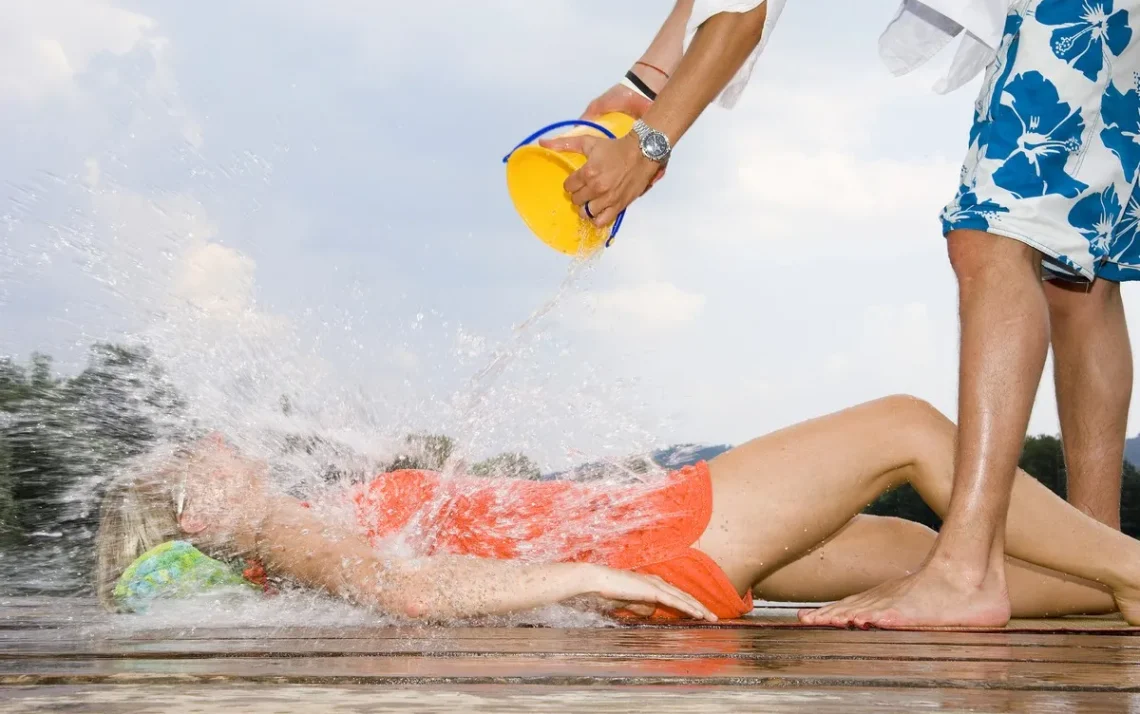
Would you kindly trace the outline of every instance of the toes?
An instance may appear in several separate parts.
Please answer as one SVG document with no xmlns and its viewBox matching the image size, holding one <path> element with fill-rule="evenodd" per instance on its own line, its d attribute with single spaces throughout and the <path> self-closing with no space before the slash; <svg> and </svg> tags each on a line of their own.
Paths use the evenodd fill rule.
<svg viewBox="0 0 1140 714">
<path fill-rule="evenodd" d="M 837 605 L 829 606 L 826 610 L 821 610 L 817 615 L 815 619 L 815 624 L 823 626 L 833 626 L 834 624 L 836 614 L 839 609 Z"/>
<path fill-rule="evenodd" d="M 856 597 L 848 600 L 841 601 L 840 606 L 834 609 L 830 616 L 830 625 L 837 627 L 847 627 L 851 624 L 854 617 L 859 611 L 861 606 L 862 598 Z"/>
<path fill-rule="evenodd" d="M 856 626 L 862 629 L 869 629 L 880 626 L 880 622 L 883 615 L 884 611 L 879 603 L 870 603 L 852 615 L 852 623 Z"/>
<path fill-rule="evenodd" d="M 885 629 L 898 625 L 902 620 L 901 615 L 898 610 L 892 607 L 872 609 L 862 613 L 855 619 L 856 625 L 864 629 L 879 628 Z"/>
<path fill-rule="evenodd" d="M 872 603 L 867 606 L 860 609 L 852 613 L 851 621 L 853 625 L 862 629 L 867 629 L 875 624 L 875 616 L 878 610 L 876 604 Z"/>
<path fill-rule="evenodd" d="M 826 624 L 833 627 L 846 628 L 850 620 L 850 613 L 851 611 L 849 606 L 843 606 L 835 609 L 829 613 Z"/>
<path fill-rule="evenodd" d="M 801 622 L 805 624 L 815 625 L 819 625 L 826 621 L 829 611 L 834 607 L 834 603 L 815 608 L 807 608 L 799 610 L 798 615 Z"/>
<path fill-rule="evenodd" d="M 812 616 L 811 623 L 818 626 L 834 626 L 836 614 L 842 607 L 842 602 L 837 602 L 826 606 L 815 611 Z"/>
<path fill-rule="evenodd" d="M 874 613 L 869 613 L 861 612 L 853 615 L 851 621 L 854 626 L 864 630 L 869 629 L 874 625 Z"/>
<path fill-rule="evenodd" d="M 803 609 L 797 613 L 801 622 L 808 625 L 843 628 L 852 626 L 867 629 L 873 627 L 886 627 L 897 626 L 902 620 L 901 614 L 893 607 L 884 605 L 884 599 L 871 591 L 843 599 L 816 609 Z"/>
</svg>

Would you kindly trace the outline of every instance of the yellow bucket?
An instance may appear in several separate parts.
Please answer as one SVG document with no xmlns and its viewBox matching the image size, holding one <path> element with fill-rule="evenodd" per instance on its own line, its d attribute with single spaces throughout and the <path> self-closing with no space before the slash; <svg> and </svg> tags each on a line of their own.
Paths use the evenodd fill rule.
<svg viewBox="0 0 1140 714">
<path fill-rule="evenodd" d="M 572 120 L 552 124 L 536 132 L 522 142 L 505 158 L 508 191 L 516 210 L 526 224 L 543 242 L 562 253 L 576 256 L 589 254 L 612 241 L 624 216 L 624 210 L 611 226 L 599 227 L 582 218 L 563 187 L 565 180 L 586 162 L 586 156 L 572 152 L 558 152 L 531 143 L 549 131 L 566 126 L 576 127 L 566 134 L 590 134 L 612 138 L 624 136 L 632 129 L 634 118 L 617 112 L 604 115 L 595 122 Z"/>
</svg>

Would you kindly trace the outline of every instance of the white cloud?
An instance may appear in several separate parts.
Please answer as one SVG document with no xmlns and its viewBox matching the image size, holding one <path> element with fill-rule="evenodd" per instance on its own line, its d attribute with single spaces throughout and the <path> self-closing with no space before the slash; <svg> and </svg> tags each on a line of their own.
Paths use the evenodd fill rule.
<svg viewBox="0 0 1140 714">
<path fill-rule="evenodd" d="M 158 22 L 149 16 L 122 9 L 109 0 L 0 0 L 0 85 L 0 102 L 15 102 L 34 110 L 39 102 L 55 99 L 63 100 L 76 117 L 83 117 L 84 126 L 119 127 L 119 135 L 136 144 L 171 133 L 182 141 L 181 151 L 198 152 L 203 146 L 204 127 L 183 105 L 171 61 L 169 38 L 158 32 Z M 124 58 L 137 52 L 147 60 L 125 72 L 123 64 L 97 64 L 102 57 Z M 104 91 L 111 87 L 122 87 L 132 94 L 129 115 L 116 106 L 114 94 Z M 98 74 L 98 82 L 83 83 L 80 78 L 87 72 Z M 145 67 L 145 75 L 140 81 L 131 73 Z M 155 122 L 156 115 L 166 117 L 169 121 Z"/>
<path fill-rule="evenodd" d="M 371 83 L 384 83 L 395 77 L 423 72 L 425 66 L 445 67 L 450 79 L 462 78 L 465 84 L 514 91 L 529 84 L 527 92 L 558 92 L 558 84 L 566 81 L 558 72 L 572 65 L 576 74 L 606 67 L 607 52 L 596 49 L 648 42 L 655 31 L 654 20 L 667 16 L 669 6 L 659 1 L 650 9 L 641 28 L 614 23 L 615 10 L 607 6 L 604 20 L 571 0 L 544 0 L 540 5 L 524 0 L 484 0 L 478 3 L 453 1 L 417 3 L 376 2 L 372 0 L 329 0 L 319 3 L 297 0 L 284 2 L 261 0 L 264 13 L 288 17 L 302 27 L 328 29 L 338 36 L 338 51 L 351 51 L 356 64 L 346 69 L 350 76 L 358 74 Z"/>
<path fill-rule="evenodd" d="M 88 269 L 104 286 L 121 297 L 124 305 L 139 313 L 142 320 L 170 320 L 214 324 L 215 328 L 274 334 L 285 328 L 287 320 L 264 311 L 256 301 L 255 261 L 241 251 L 218 240 L 218 226 L 213 223 L 202 203 L 190 194 L 179 193 L 147 195 L 112 183 L 101 176 L 98 161 L 88 160 L 84 181 L 90 189 L 95 232 L 84 236 Z"/>
<path fill-rule="evenodd" d="M 84 173 L 81 179 L 83 185 L 90 189 L 96 189 L 100 183 L 101 175 L 101 168 L 98 160 L 94 157 L 90 157 L 84 161 Z"/>
<path fill-rule="evenodd" d="M 955 151 L 965 142 L 970 115 L 967 92 L 946 99 L 932 96 L 926 86 L 906 86 L 861 69 L 840 76 L 808 63 L 797 82 L 763 82 L 749 88 L 749 99 L 731 113 L 711 108 L 680 145 L 669 174 L 650 196 L 630 208 L 617 251 L 626 268 L 639 279 L 660 279 L 663 273 L 691 274 L 695 262 L 729 263 L 735 270 L 753 264 L 758 274 L 786 278 L 806 270 L 817 273 L 820 265 L 878 254 L 887 258 L 917 251 L 932 269 L 941 269 L 938 215 L 957 187 L 960 163 Z M 940 110 L 942 125 L 933 126 L 932 112 L 919 113 L 905 107 L 918 103 L 948 102 L 956 111 Z M 899 131 L 905 136 L 893 141 L 891 134 L 923 121 L 931 126 L 930 131 Z"/>
<path fill-rule="evenodd" d="M 851 369 L 851 358 L 845 353 L 835 353 L 828 356 L 824 365 L 825 373 L 832 375 L 847 375 Z"/>
<path fill-rule="evenodd" d="M 871 305 L 864 311 L 861 356 L 871 367 L 882 375 L 924 380 L 929 378 L 931 369 L 938 366 L 934 327 L 927 305 L 917 302 L 898 305 Z"/>
<path fill-rule="evenodd" d="M 183 299 L 210 315 L 232 318 L 251 309 L 254 283 L 254 261 L 233 249 L 214 242 L 199 241 L 192 245 L 181 258 L 172 291 L 173 295 Z"/>
<path fill-rule="evenodd" d="M 126 54 L 138 46 L 154 26 L 153 20 L 147 16 L 117 8 L 104 0 L 1 0 L 0 5 L 0 87 L 0 98 L 33 101 L 58 93 L 67 93 L 74 89 L 76 76 L 85 71 L 100 53 Z"/>
<path fill-rule="evenodd" d="M 835 388 L 849 390 L 853 397 L 860 400 L 887 393 L 911 393 L 929 400 L 944 408 L 953 403 L 956 371 L 956 334 L 953 324 L 936 322 L 926 304 L 919 302 L 896 304 L 874 304 L 864 308 L 856 340 L 846 349 L 832 354 L 825 362 L 825 375 L 845 386 Z M 869 387 L 875 393 L 866 393 Z"/>
<path fill-rule="evenodd" d="M 394 347 L 385 353 L 386 360 L 386 364 L 395 367 L 401 374 L 412 374 L 420 372 L 421 368 L 421 361 L 419 356 L 413 351 L 405 347 Z"/>
<path fill-rule="evenodd" d="M 188 17 L 175 0 L 146 5 L 161 22 L 117 8 L 112 0 L 0 0 L 0 101 L 76 97 L 56 115 L 61 129 L 98 127 L 67 174 L 96 194 L 93 213 L 75 221 L 98 235 L 95 262 L 130 311 L 190 307 L 153 328 L 184 381 L 216 384 L 218 365 L 255 364 L 283 371 L 275 383 L 314 393 L 305 363 L 282 352 L 279 317 L 264 306 L 297 306 L 288 316 L 310 329 L 321 354 L 340 361 L 333 384 L 355 381 L 384 367 L 392 372 L 392 394 L 446 392 L 478 360 L 425 340 L 391 347 L 393 325 L 424 307 L 478 331 L 506 330 L 526 307 L 509 297 L 533 290 L 547 275 L 537 271 L 492 287 L 485 272 L 454 258 L 455 221 L 514 266 L 521 232 L 502 187 L 495 159 L 502 143 L 522 136 L 542 119 L 568 116 L 621 73 L 664 16 L 669 0 L 655 0 L 650 9 L 557 0 L 539 6 L 518 1 L 379 4 L 373 0 L 303 0 L 210 5 Z M 931 77 L 890 78 L 874 58 L 874 36 L 884 20 L 833 0 L 819 8 L 826 15 L 858 15 L 858 26 L 818 24 L 811 13 L 790 8 L 739 107 L 731 112 L 710 108 L 680 145 L 667 179 L 646 201 L 633 206 L 617 243 L 601 264 L 599 289 L 566 305 L 566 337 L 592 371 L 572 381 L 564 366 L 548 379 L 546 361 L 515 389 L 518 413 L 507 408 L 494 439 L 520 437 L 530 406 L 585 386 L 602 392 L 624 380 L 637 383 L 636 398 L 651 400 L 650 414 L 678 413 L 677 426 L 662 438 L 737 439 L 893 391 L 916 391 L 952 414 L 958 363 L 953 284 L 938 235 L 937 213 L 953 191 L 964 151 L 973 89 L 942 98 L 930 92 Z M 415 122 L 443 122 L 461 105 L 479 127 L 446 169 L 488 177 L 467 187 L 482 206 L 500 202 L 502 221 L 486 210 L 476 220 L 434 209 L 439 192 L 398 207 L 418 216 L 417 233 L 429 249 L 410 251 L 409 242 L 389 240 L 372 199 L 422 178 L 390 169 L 424 148 L 392 141 L 392 163 L 363 177 L 321 144 L 323 134 L 367 117 L 362 152 Z M 270 107 L 281 112 L 264 131 L 296 149 L 276 166 L 254 165 L 243 150 L 255 146 L 249 128 L 225 116 Z M 587 419 L 552 410 L 544 427 L 556 433 L 602 416 L 618 450 L 630 440 L 609 428 L 621 399 L 607 393 Z M 339 294 L 345 268 L 362 268 L 379 284 L 400 283 L 365 296 Z M 185 148 L 232 152 L 189 164 L 190 180 L 166 159 Z M 258 63 L 281 67 L 281 83 L 218 68 Z M 36 207 L 35 219 L 45 226 L 66 224 L 75 205 Z M 338 322 L 323 327 L 309 306 L 343 314 L 345 324 L 368 325 L 345 336 Z M 336 242 L 336 251 L 318 241 L 322 231 L 367 227 Z M 235 24 L 219 44 L 211 25 L 222 7 Z M 274 41 L 243 46 L 239 39 L 269 27 Z M 1035 429 L 1056 420 L 1052 404 L 1039 404 Z M 430 420 L 432 401 L 412 403 L 406 411 Z M 319 78 L 322 101 L 310 101 L 305 85 Z M 336 346 L 366 340 L 355 359 Z M 199 94 L 180 102 L 178 78 Z M 550 270 L 550 288 L 561 278 L 562 265 Z"/>
<path fill-rule="evenodd" d="M 158 287 L 163 292 L 168 290 L 181 261 L 193 246 L 200 242 L 213 240 L 217 233 L 217 227 L 208 217 L 204 206 L 194 196 L 184 193 L 160 193 L 146 194 L 118 185 L 102 175 L 98 162 L 88 161 L 87 166 L 87 180 L 95 183 L 90 192 L 93 224 L 99 232 L 88 237 L 93 265 L 103 272 L 99 277 L 123 289 L 132 290 Z"/>
<path fill-rule="evenodd" d="M 585 293 L 579 298 L 578 310 L 572 310 L 574 324 L 587 330 L 645 333 L 681 328 L 696 319 L 702 311 L 706 302 L 705 295 L 685 291 L 670 282 L 651 281 L 634 285 Z"/>
<path fill-rule="evenodd" d="M 892 221 L 917 215 L 930 216 L 952 196 L 961 164 L 943 160 L 909 161 L 860 157 L 850 152 L 801 150 L 754 146 L 738 170 L 740 198 L 752 206 L 768 212 L 775 210 L 794 214 L 801 226 L 808 221 L 818 221 L 823 214 L 846 221 L 864 221 L 890 217 Z"/>
</svg>

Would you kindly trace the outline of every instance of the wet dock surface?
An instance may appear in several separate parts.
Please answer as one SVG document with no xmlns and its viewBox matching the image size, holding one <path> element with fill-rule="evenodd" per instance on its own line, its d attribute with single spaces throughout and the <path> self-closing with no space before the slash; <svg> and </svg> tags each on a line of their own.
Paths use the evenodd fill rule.
<svg viewBox="0 0 1140 714">
<path fill-rule="evenodd" d="M 91 623 L 106 619 L 90 603 L 39 599 L 0 600 L 0 712 L 322 711 L 345 712 L 415 711 L 422 712 L 644 711 L 653 712 L 822 712 L 903 711 L 1140 712 L 1140 632 L 1113 618 L 1015 622 L 1004 631 L 847 631 L 796 627 L 791 609 L 761 609 L 745 622 L 717 625 L 604 628 L 494 627 L 432 628 L 359 626 L 212 627 L 208 624 L 135 630 L 93 629 Z"/>
</svg>

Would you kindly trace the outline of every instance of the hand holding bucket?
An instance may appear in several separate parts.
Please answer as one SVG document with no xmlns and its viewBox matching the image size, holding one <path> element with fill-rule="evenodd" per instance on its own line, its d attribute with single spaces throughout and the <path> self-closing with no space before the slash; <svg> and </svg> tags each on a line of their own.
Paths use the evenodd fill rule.
<svg viewBox="0 0 1140 714">
<path fill-rule="evenodd" d="M 525 139 L 505 157 L 508 190 L 515 208 L 529 228 L 545 243 L 564 254 L 577 256 L 590 254 L 604 245 L 608 246 L 616 235 L 624 217 L 623 210 L 610 226 L 600 228 L 582 219 L 563 186 L 567 178 L 585 164 L 587 157 L 578 153 L 552 150 L 531 143 L 551 131 L 564 127 L 575 127 L 569 134 L 587 133 L 613 138 L 622 137 L 631 130 L 635 119 L 625 114 L 613 112 L 602 116 L 597 121 L 571 120 L 555 123 L 541 129 Z"/>
</svg>

